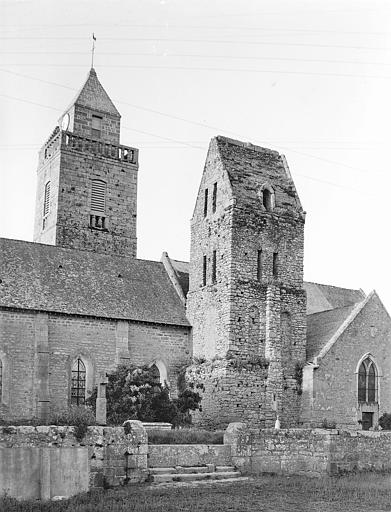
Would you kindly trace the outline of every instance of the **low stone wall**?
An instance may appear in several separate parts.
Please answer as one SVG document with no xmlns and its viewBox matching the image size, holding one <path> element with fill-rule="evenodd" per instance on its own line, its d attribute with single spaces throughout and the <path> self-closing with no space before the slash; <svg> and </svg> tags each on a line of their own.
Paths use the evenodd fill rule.
<svg viewBox="0 0 391 512">
<path fill-rule="evenodd" d="M 148 467 L 164 467 L 187 466 L 196 466 L 208 464 L 222 465 L 227 465 L 231 464 L 231 448 L 228 444 L 224 445 L 197 445 L 193 444 L 185 445 L 154 445 L 150 444 L 148 447 Z"/>
<path fill-rule="evenodd" d="M 356 471 L 391 470 L 391 432 L 346 431 L 315 429 L 293 429 L 285 430 L 265 429 L 261 430 L 249 429 L 244 423 L 233 423 L 228 426 L 224 438 L 224 443 L 231 446 L 232 463 L 245 474 L 260 474 L 264 473 L 295 474 L 311 476 L 320 476 L 326 474 L 336 474 Z"/>
<path fill-rule="evenodd" d="M 130 421 L 125 434 L 124 427 L 89 427 L 83 439 L 79 441 L 74 437 L 75 427 L 61 426 L 16 427 L 0 427 L 0 494 L 5 492 L 14 497 L 48 499 L 58 495 L 69 497 L 79 492 L 98 487 L 119 485 L 123 483 L 145 481 L 147 474 L 147 433 L 139 421 Z"/>
</svg>

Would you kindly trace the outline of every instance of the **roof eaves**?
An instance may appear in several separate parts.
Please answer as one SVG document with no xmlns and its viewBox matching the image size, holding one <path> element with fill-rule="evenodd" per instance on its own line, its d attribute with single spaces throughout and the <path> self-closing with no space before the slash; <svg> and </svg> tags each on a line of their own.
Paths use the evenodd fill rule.
<svg viewBox="0 0 391 512">
<path fill-rule="evenodd" d="M 315 364 L 318 364 L 318 360 L 323 358 L 331 349 L 340 337 L 350 325 L 374 295 L 375 291 L 372 291 L 363 301 L 358 303 L 354 308 L 350 314 L 344 321 L 330 339 L 323 347 L 317 356 L 314 357 Z"/>
</svg>

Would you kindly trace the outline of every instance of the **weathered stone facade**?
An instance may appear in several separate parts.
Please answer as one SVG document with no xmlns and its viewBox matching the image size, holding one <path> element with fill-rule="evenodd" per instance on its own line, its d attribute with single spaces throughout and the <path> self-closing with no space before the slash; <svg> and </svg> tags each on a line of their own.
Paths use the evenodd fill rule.
<svg viewBox="0 0 391 512">
<path fill-rule="evenodd" d="M 188 315 L 193 328 L 194 355 L 209 360 L 216 356 L 222 358 L 218 367 L 209 366 L 205 374 L 204 417 L 218 415 L 223 424 L 248 414 L 262 426 L 274 424 L 277 413 L 285 425 L 296 424 L 299 420 L 299 401 L 295 376 L 296 365 L 303 365 L 305 358 L 306 299 L 303 287 L 304 214 L 285 160 L 277 152 L 219 137 L 211 143 L 191 224 L 191 236 L 190 287 L 188 297 Z M 211 381 L 215 381 L 219 393 L 210 393 L 208 388 Z M 241 375 L 229 360 L 235 360 L 237 366 L 246 368 Z M 238 390 L 240 381 L 244 385 Z"/>
<path fill-rule="evenodd" d="M 137 198 L 138 150 L 119 144 L 120 130 L 120 116 L 97 79 L 95 71 L 91 70 L 86 84 L 70 109 L 64 116 L 70 115 L 70 124 L 65 130 L 57 128 L 40 151 L 39 158 L 34 237 L 34 241 L 64 247 L 105 252 L 118 255 L 135 257 L 137 248 L 136 230 Z M 100 120 L 100 130 L 93 130 L 91 120 L 94 116 Z M 99 101 L 92 101 L 93 90 L 86 97 L 85 90 L 87 86 L 95 90 L 95 96 Z M 98 183 L 99 190 L 94 195 L 94 183 Z"/>
</svg>

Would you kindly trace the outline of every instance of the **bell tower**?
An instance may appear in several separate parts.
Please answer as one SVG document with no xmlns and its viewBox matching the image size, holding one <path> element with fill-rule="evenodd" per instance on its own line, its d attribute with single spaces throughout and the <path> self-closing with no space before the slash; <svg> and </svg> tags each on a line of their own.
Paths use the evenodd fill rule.
<svg viewBox="0 0 391 512">
<path fill-rule="evenodd" d="M 109 253 L 116 255 L 136 257 L 137 244 L 136 233 L 138 154 L 137 149 L 120 144 L 120 122 L 121 116 L 99 81 L 95 69 L 91 68 L 86 81 L 70 106 L 61 117 L 58 124 L 40 151 L 39 157 L 34 236 L 34 242 L 56 245 L 63 247 Z"/>
<path fill-rule="evenodd" d="M 190 286 L 187 303 L 189 319 L 193 327 L 193 351 L 198 364 L 189 370 L 188 377 L 197 381 L 200 377 L 205 388 L 201 423 L 215 425 L 218 417 L 221 427 L 232 421 L 246 421 L 260 427 L 273 427 L 278 414 L 283 427 L 295 425 L 299 422 L 300 404 L 300 368 L 305 358 L 306 334 L 306 297 L 303 287 L 304 213 L 285 159 L 278 152 L 223 137 L 216 137 L 211 141 L 191 224 Z"/>
</svg>

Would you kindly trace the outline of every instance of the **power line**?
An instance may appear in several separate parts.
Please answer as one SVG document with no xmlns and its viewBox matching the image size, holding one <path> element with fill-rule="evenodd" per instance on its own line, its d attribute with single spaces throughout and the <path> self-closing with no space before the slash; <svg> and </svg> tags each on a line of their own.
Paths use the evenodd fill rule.
<svg viewBox="0 0 391 512">
<path fill-rule="evenodd" d="M 347 78 L 383 79 L 387 80 L 391 79 L 391 75 L 372 75 L 352 73 L 332 73 L 320 72 L 302 71 L 263 69 L 229 68 L 205 67 L 187 66 L 174 66 L 170 65 L 166 66 L 138 65 L 130 64 L 131 65 L 121 64 L 105 64 L 105 68 L 134 69 L 172 70 L 191 71 L 224 72 L 273 74 L 316 76 L 325 76 Z M 85 64 L 53 64 L 11 63 L 6 63 L 7 66 L 25 67 L 58 68 L 76 68 L 81 67 L 85 68 Z"/>
<path fill-rule="evenodd" d="M 165 42 L 186 43 L 209 44 L 233 44 L 272 46 L 290 46 L 301 47 L 324 48 L 349 49 L 379 51 L 390 51 L 391 47 L 370 47 L 364 46 L 338 45 L 307 43 L 281 42 L 263 41 L 229 40 L 205 39 L 178 38 L 158 37 L 153 38 L 151 37 L 139 37 L 135 38 L 121 37 L 107 37 L 107 36 L 100 37 L 100 41 L 115 41 L 119 42 L 123 41 L 138 42 Z M 0 40 L 59 40 L 69 41 L 72 40 L 85 41 L 86 37 L 81 37 L 69 36 L 65 37 L 43 36 L 26 36 L 22 37 L 12 36 L 0 36 Z"/>
<path fill-rule="evenodd" d="M 203 54 L 165 53 L 127 52 L 100 52 L 98 56 L 134 56 L 138 57 L 167 58 L 193 58 L 212 59 L 235 60 L 273 61 L 284 62 L 302 62 L 322 64 L 342 64 L 365 65 L 391 66 L 391 62 L 380 62 L 368 61 L 346 60 L 324 59 L 311 59 L 287 57 L 267 57 L 245 56 L 219 55 Z M 1 51 L 0 55 L 53 55 L 89 55 L 90 52 L 79 51 L 69 52 L 63 52 L 29 51 L 25 52 L 17 51 Z"/>
<path fill-rule="evenodd" d="M 121 102 L 121 103 L 146 111 L 185 122 L 191 124 L 207 128 L 219 132 L 231 134 L 236 137 L 243 138 L 241 134 L 203 123 L 201 123 L 184 118 L 168 114 L 152 109 L 135 105 L 127 102 Z M 375 171 L 364 170 L 351 165 L 302 152 L 280 144 L 276 144 L 281 148 L 306 157 L 344 167 L 364 173 L 371 173 L 382 174 Z M 174 139 L 162 136 L 149 132 L 138 130 L 134 128 L 123 126 L 123 128 L 129 130 L 144 134 L 145 135 L 150 135 L 154 137 L 183 145 L 197 149 L 204 149 L 198 146 Z M 1 96 L 20 101 L 62 112 L 64 111 L 50 106 L 44 105 L 27 100 L 11 96 L 0 94 Z M 260 142 L 258 138 L 258 144 L 263 144 L 268 143 L 266 139 Z M 56 85 L 60 84 L 52 83 Z"/>
</svg>

